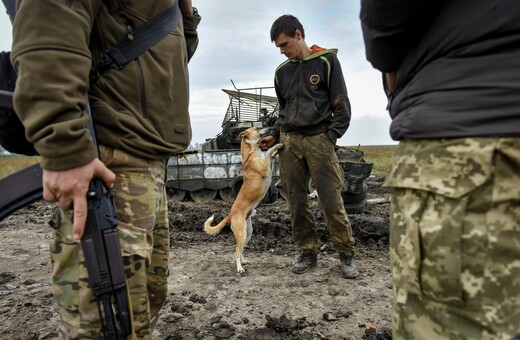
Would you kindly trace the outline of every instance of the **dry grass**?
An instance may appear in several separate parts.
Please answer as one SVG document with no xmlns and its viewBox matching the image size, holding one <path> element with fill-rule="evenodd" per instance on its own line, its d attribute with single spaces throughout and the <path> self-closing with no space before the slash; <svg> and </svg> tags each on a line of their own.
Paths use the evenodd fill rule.
<svg viewBox="0 0 520 340">
<path fill-rule="evenodd" d="M 366 161 L 373 164 L 372 175 L 380 177 L 384 177 L 388 171 L 392 155 L 397 145 L 374 145 L 372 146 L 360 146 L 360 150 L 364 152 Z M 40 157 L 9 156 L 4 157 L 0 157 L 0 178 L 8 175 L 23 168 L 36 163 L 40 162 Z"/>
<path fill-rule="evenodd" d="M 12 173 L 34 164 L 38 163 L 40 161 L 40 157 L 34 156 L 36 157 L 18 156 L 4 156 L 0 158 L 0 178 L 4 177 Z"/>
<path fill-rule="evenodd" d="M 370 146 L 360 146 L 359 149 L 363 151 L 365 160 L 370 163 L 373 163 L 373 168 L 371 174 L 380 177 L 385 177 L 388 171 L 390 164 L 391 158 L 395 149 L 398 145 L 374 145 Z"/>
</svg>

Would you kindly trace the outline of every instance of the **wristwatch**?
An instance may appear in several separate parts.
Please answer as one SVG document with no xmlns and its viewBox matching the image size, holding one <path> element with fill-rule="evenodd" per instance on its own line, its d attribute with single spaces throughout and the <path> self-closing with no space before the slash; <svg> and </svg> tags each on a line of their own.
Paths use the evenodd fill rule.
<svg viewBox="0 0 520 340">
<path fill-rule="evenodd" d="M 200 16 L 197 8 L 196 7 L 192 7 L 193 11 L 193 16 Z"/>
</svg>

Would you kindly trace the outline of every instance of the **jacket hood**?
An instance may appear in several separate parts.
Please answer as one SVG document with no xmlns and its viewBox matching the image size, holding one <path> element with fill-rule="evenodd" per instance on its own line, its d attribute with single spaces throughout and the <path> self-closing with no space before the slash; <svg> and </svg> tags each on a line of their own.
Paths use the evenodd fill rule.
<svg viewBox="0 0 520 340">
<path fill-rule="evenodd" d="M 306 61 L 314 59 L 330 53 L 335 54 L 337 55 L 338 49 L 332 48 L 334 49 L 329 49 L 323 48 L 317 45 L 312 45 L 311 48 L 311 54 L 302 61 Z M 276 70 L 277 70 L 284 65 L 290 62 L 299 62 L 301 61 L 295 58 L 291 58 L 286 60 L 278 66 Z"/>
</svg>

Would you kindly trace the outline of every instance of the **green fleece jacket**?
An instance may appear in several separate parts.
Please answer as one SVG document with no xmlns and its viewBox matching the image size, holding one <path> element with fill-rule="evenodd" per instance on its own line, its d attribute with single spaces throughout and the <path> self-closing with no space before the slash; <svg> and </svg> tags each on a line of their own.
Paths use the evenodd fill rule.
<svg viewBox="0 0 520 340">
<path fill-rule="evenodd" d="M 187 63 L 198 45 L 197 27 L 200 20 L 199 16 L 184 16 L 176 28 L 156 45 L 120 70 L 109 69 L 95 82 L 89 82 L 89 75 L 101 52 L 115 45 L 120 38 L 179 0 L 142 1 L 138 0 L 113 1 L 89 0 L 17 0 L 17 17 L 13 26 L 13 39 L 12 60 L 18 75 L 14 101 L 15 109 L 25 126 L 27 136 L 42 157 L 41 167 L 50 170 L 65 170 L 84 165 L 96 157 L 97 153 L 85 128 L 88 117 L 84 111 L 88 99 L 91 103 L 98 143 L 123 150 L 137 157 L 154 160 L 165 159 L 171 155 L 183 151 L 191 141 L 191 130 L 188 110 L 189 94 L 188 72 Z"/>
</svg>

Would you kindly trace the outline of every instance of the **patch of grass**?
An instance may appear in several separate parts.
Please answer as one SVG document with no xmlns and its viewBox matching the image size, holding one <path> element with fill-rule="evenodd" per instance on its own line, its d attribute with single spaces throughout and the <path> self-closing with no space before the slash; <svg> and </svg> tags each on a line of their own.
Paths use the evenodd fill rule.
<svg viewBox="0 0 520 340">
<path fill-rule="evenodd" d="M 373 164 L 373 166 L 371 174 L 378 177 L 385 177 L 388 171 L 393 153 L 397 145 L 372 145 L 368 146 L 360 146 L 359 149 L 364 152 L 364 157 L 366 161 Z M 26 167 L 39 162 L 41 157 L 13 156 L 4 156 L 0 158 L 0 178 Z M 351 147 L 356 149 L 357 147 Z"/>
<path fill-rule="evenodd" d="M 29 166 L 40 162 L 40 157 L 38 156 L 31 157 L 25 156 L 4 156 L 0 158 L 0 178 L 4 177 L 12 173 L 22 169 Z"/>
<path fill-rule="evenodd" d="M 360 146 L 359 149 L 364 152 L 364 156 L 365 160 L 369 163 L 373 163 L 371 175 L 384 178 L 388 172 L 392 156 L 397 145 L 371 145 L 369 146 Z"/>
</svg>

